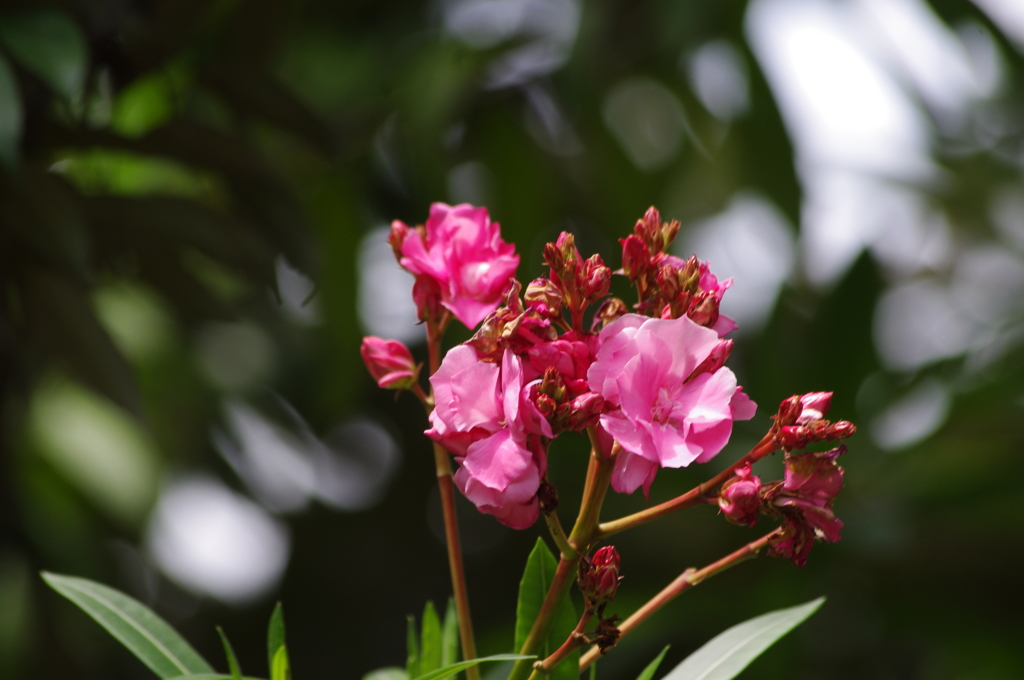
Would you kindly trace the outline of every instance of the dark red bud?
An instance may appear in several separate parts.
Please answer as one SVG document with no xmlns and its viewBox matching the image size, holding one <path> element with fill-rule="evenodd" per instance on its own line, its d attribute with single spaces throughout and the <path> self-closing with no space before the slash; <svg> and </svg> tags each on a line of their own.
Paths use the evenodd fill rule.
<svg viewBox="0 0 1024 680">
<path fill-rule="evenodd" d="M 848 438 L 849 437 L 856 433 L 857 429 L 853 423 L 848 421 L 837 421 L 831 425 L 828 439 L 834 441 Z"/>
<path fill-rule="evenodd" d="M 619 582 L 620 557 L 614 546 L 606 546 L 597 550 L 592 557 L 583 557 L 580 562 L 578 577 L 578 583 L 587 601 L 590 606 L 598 607 L 609 602 L 614 598 Z"/>
</svg>

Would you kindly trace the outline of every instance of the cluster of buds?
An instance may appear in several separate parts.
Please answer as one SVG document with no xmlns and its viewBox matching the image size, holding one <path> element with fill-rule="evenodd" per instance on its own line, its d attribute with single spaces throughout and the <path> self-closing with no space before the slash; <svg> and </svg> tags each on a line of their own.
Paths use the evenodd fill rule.
<svg viewBox="0 0 1024 680">
<path fill-rule="evenodd" d="M 795 395 L 781 402 L 777 415 L 773 416 L 775 420 L 774 435 L 776 441 L 786 452 L 805 448 L 811 443 L 821 441 L 840 441 L 853 435 L 856 431 L 856 427 L 853 423 L 843 420 L 832 422 L 824 419 L 831 405 L 832 392 L 818 392 L 801 395 Z"/>
<path fill-rule="evenodd" d="M 669 320 L 686 316 L 701 326 L 712 328 L 723 335 L 736 328 L 730 318 L 720 316 L 719 307 L 724 292 L 732 283 L 731 279 L 721 282 L 711 273 L 707 263 L 702 263 L 694 256 L 684 260 L 669 254 L 667 250 L 678 233 L 680 226 L 678 220 L 662 224 L 659 212 L 652 206 L 635 225 L 633 234 L 621 240 L 623 264 L 623 272 L 637 288 L 639 295 L 637 309 Z"/>
<path fill-rule="evenodd" d="M 579 431 L 597 423 L 598 419 L 605 407 L 605 400 L 595 392 L 583 391 L 574 397 L 562 373 L 555 366 L 547 366 L 539 383 L 532 386 L 529 397 L 538 410 L 551 425 L 554 434 L 564 431 Z"/>
<path fill-rule="evenodd" d="M 619 575 L 620 565 L 620 555 L 612 545 L 599 548 L 591 557 L 584 555 L 579 562 L 577 581 L 579 587 L 584 596 L 586 610 L 595 613 L 600 618 L 594 631 L 588 635 L 588 642 L 596 644 L 603 654 L 617 643 L 620 633 L 617 626 L 618 616 L 604 617 L 604 608 L 613 600 L 622 577 Z"/>
<path fill-rule="evenodd" d="M 610 289 L 611 271 L 597 253 L 584 261 L 575 245 L 574 235 L 563 231 L 554 243 L 545 244 L 544 261 L 549 268 L 549 279 L 538 279 L 531 283 L 527 291 L 527 303 L 535 301 L 551 310 L 552 315 L 560 315 L 563 308 L 570 314 L 572 329 L 581 330 L 583 313 L 588 306 L 607 295 Z"/>
</svg>

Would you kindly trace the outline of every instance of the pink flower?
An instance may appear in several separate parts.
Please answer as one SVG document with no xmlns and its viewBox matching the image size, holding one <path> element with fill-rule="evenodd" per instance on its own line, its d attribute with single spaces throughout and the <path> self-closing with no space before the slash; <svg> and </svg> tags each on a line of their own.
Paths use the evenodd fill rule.
<svg viewBox="0 0 1024 680">
<path fill-rule="evenodd" d="M 501 366 L 480 361 L 471 345 L 459 345 L 447 353 L 439 369 L 431 378 L 436 405 L 430 417 L 432 427 L 425 433 L 455 455 L 460 467 L 455 476 L 456 484 L 465 496 L 483 512 L 494 515 L 501 522 L 515 529 L 527 528 L 535 522 L 539 514 L 537 495 L 541 477 L 546 469 L 546 460 L 539 436 L 552 437 L 549 424 L 524 397 L 530 386 L 524 385 L 521 360 L 511 351 L 505 351 Z"/>
<path fill-rule="evenodd" d="M 381 388 L 402 389 L 411 388 L 417 380 L 419 369 L 406 346 L 397 340 L 386 340 L 372 336 L 368 336 L 363 339 L 360 351 L 365 364 L 371 375 Z"/>
<path fill-rule="evenodd" d="M 501 238 L 498 223 L 491 222 L 486 208 L 477 208 L 468 204 L 452 206 L 441 203 L 433 203 L 425 227 L 425 234 L 396 221 L 392 232 L 400 241 L 401 265 L 419 277 L 428 277 L 436 281 L 442 305 L 469 328 L 473 328 L 497 307 L 510 278 L 514 277 L 519 261 L 512 244 L 505 243 Z"/>
<path fill-rule="evenodd" d="M 617 463 L 612 487 L 628 493 L 652 478 L 655 467 L 684 467 L 695 461 L 705 462 L 716 456 L 730 438 L 733 421 L 752 418 L 756 406 L 739 388 L 734 374 L 728 368 L 692 375 L 718 348 L 720 341 L 717 332 L 699 326 L 688 318 L 654 319 L 629 313 L 604 328 L 599 335 L 600 348 L 587 376 L 591 388 L 618 409 L 601 415 L 601 426 L 620 443 L 621 448 L 644 461 L 627 457 Z"/>
</svg>

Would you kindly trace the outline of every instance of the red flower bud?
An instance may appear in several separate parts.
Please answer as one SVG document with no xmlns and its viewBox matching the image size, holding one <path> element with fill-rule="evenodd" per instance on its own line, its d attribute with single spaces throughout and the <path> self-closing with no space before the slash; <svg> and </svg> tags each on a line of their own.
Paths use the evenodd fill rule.
<svg viewBox="0 0 1024 680">
<path fill-rule="evenodd" d="M 651 253 L 644 241 L 638 235 L 630 235 L 624 239 L 620 239 L 622 246 L 622 271 L 632 282 L 645 276 L 650 267 Z"/>
<path fill-rule="evenodd" d="M 368 336 L 363 339 L 360 351 L 365 364 L 372 377 L 376 380 L 380 387 L 390 389 L 409 389 L 415 384 L 418 377 L 419 369 L 406 346 L 397 340 L 385 340 L 372 336 Z"/>
<path fill-rule="evenodd" d="M 831 425 L 828 439 L 834 441 L 848 438 L 856 433 L 857 429 L 855 425 L 848 421 L 837 421 Z"/>
<path fill-rule="evenodd" d="M 397 260 L 401 261 L 402 255 L 401 248 L 411 229 L 405 224 L 399 220 L 393 220 L 388 239 L 389 244 L 393 251 Z"/>
<path fill-rule="evenodd" d="M 761 480 L 756 476 L 752 475 L 751 464 L 747 463 L 735 471 L 736 476 L 725 482 L 719 493 L 719 506 L 728 521 L 743 526 L 753 527 L 759 518 L 761 502 Z"/>
<path fill-rule="evenodd" d="M 586 599 L 589 606 L 599 607 L 613 600 L 619 581 L 620 557 L 614 546 L 606 546 L 597 550 L 592 557 L 581 557 L 578 575 L 578 584 Z"/>
</svg>

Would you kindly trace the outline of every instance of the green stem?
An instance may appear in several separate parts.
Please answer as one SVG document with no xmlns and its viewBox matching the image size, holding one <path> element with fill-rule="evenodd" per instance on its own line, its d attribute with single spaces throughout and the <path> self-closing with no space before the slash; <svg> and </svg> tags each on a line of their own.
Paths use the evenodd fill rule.
<svg viewBox="0 0 1024 680">
<path fill-rule="evenodd" d="M 769 540 L 778 530 L 778 529 L 748 544 L 717 561 L 699 570 L 688 569 L 618 626 L 621 639 L 666 604 L 681 594 L 704 580 L 757 555 L 767 544 Z M 582 672 L 600 656 L 600 650 L 594 646 L 581 657 L 579 670 Z"/>
<path fill-rule="evenodd" d="M 753 463 L 778 449 L 772 432 L 769 432 L 749 453 L 714 477 L 680 496 L 671 500 L 619 519 L 603 523 L 598 526 L 595 535 L 595 540 L 600 540 L 625 530 L 651 521 L 686 508 L 707 503 L 710 493 L 715 491 L 734 474 L 735 470 L 747 463 Z"/>
<path fill-rule="evenodd" d="M 559 519 L 556 511 L 553 510 L 547 513 L 543 513 L 551 535 L 559 550 L 563 559 L 578 559 L 578 555 L 575 550 L 569 542 Z"/>
<path fill-rule="evenodd" d="M 526 656 L 534 655 L 549 631 L 552 615 L 571 587 L 580 555 L 585 554 L 593 543 L 597 533 L 600 510 L 609 485 L 617 447 L 613 447 L 612 454 L 605 458 L 597 444 L 595 433 L 591 427 L 588 431 L 592 444 L 592 448 L 579 515 L 567 541 L 571 554 L 561 556 L 553 579 L 541 608 L 519 653 Z M 531 667 L 529 660 L 518 660 L 514 665 L 507 680 L 525 680 L 530 673 Z"/>
</svg>

